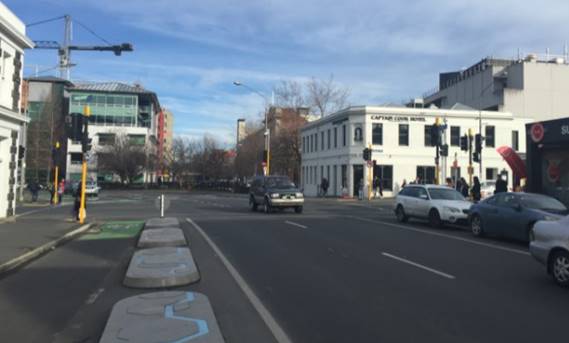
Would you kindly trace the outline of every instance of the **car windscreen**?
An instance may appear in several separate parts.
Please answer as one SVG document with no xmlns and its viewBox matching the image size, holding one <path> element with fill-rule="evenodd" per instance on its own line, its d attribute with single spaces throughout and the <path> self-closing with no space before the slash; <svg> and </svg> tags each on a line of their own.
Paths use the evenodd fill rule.
<svg viewBox="0 0 569 343">
<path fill-rule="evenodd" d="M 452 189 L 436 188 L 429 188 L 428 190 L 432 199 L 435 200 L 465 200 L 463 196 L 458 192 L 457 191 Z"/>
<path fill-rule="evenodd" d="M 567 213 L 567 208 L 562 203 L 555 199 L 547 196 L 539 195 L 521 195 L 520 198 L 521 203 L 524 207 L 548 211 L 552 211 L 562 213 Z"/>
<path fill-rule="evenodd" d="M 284 189 L 290 189 L 295 188 L 295 184 L 292 182 L 287 178 L 276 178 L 270 177 L 272 178 L 267 178 L 265 181 L 265 186 L 269 188 Z"/>
</svg>

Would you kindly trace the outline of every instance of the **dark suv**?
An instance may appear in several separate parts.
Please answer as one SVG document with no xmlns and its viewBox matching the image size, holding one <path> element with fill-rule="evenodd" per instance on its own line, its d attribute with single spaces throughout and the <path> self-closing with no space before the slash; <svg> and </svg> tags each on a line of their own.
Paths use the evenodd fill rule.
<svg viewBox="0 0 569 343">
<path fill-rule="evenodd" d="M 252 211 L 256 211 L 259 205 L 262 205 L 265 213 L 270 213 L 275 208 L 294 208 L 296 213 L 302 213 L 303 209 L 304 199 L 302 192 L 296 188 L 295 184 L 286 176 L 258 176 L 253 179 L 250 189 L 249 203 Z"/>
</svg>

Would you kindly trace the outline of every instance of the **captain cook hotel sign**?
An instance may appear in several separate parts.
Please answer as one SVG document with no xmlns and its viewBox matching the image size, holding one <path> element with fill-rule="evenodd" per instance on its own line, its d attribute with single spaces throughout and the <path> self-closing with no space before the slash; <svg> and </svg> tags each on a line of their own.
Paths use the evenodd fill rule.
<svg viewBox="0 0 569 343">
<path fill-rule="evenodd" d="M 385 121 L 394 122 L 426 122 L 426 120 L 424 117 L 414 116 L 401 116 L 395 115 L 397 116 L 391 115 L 371 115 L 371 120 Z"/>
</svg>

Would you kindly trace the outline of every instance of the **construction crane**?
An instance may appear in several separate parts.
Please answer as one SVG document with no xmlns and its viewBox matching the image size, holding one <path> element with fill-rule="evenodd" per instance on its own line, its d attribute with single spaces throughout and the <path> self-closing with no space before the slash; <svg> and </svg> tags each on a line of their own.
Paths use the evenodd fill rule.
<svg viewBox="0 0 569 343">
<path fill-rule="evenodd" d="M 80 46 L 71 44 L 72 36 L 72 20 L 70 15 L 65 15 L 63 16 L 38 22 L 27 25 L 28 27 L 61 19 L 64 19 L 65 25 L 63 44 L 55 41 L 34 41 L 36 49 L 51 49 L 58 50 L 59 58 L 59 63 L 58 67 L 60 71 L 60 77 L 70 81 L 70 68 L 76 65 L 71 62 L 71 51 L 112 51 L 116 56 L 120 56 L 124 52 L 133 52 L 133 45 L 129 43 L 124 43 L 117 45 L 113 45 L 98 35 L 86 26 L 76 21 L 74 21 L 92 34 L 106 43 L 108 45 L 100 46 Z"/>
</svg>

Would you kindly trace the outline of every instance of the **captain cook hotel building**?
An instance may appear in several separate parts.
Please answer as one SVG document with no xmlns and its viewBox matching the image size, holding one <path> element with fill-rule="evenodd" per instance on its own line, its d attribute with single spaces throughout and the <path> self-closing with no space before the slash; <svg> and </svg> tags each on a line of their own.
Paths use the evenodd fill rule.
<svg viewBox="0 0 569 343">
<path fill-rule="evenodd" d="M 479 177 L 481 181 L 494 180 L 502 170 L 508 171 L 510 186 L 512 181 L 512 171 L 496 150 L 500 146 L 509 146 L 521 154 L 525 153 L 525 124 L 532 120 L 516 117 L 507 112 L 448 109 L 361 106 L 351 107 L 307 124 L 301 131 L 302 145 L 301 186 L 308 197 L 317 195 L 322 178 L 328 178 L 330 186 L 327 194 L 340 196 L 346 193 L 350 196 L 358 196 L 360 182 L 364 181 L 363 191 L 367 191 L 368 172 L 373 172 L 372 177 L 379 176 L 382 182 L 385 197 L 396 194 L 404 179 L 409 183 L 419 177 L 424 183 L 433 183 L 435 178 L 435 148 L 431 143 L 430 130 L 437 117 L 448 126 L 442 138 L 449 147 L 449 155 L 446 162 L 442 159 L 441 167 L 442 177 L 458 175 L 468 179 L 468 153 L 460 150 L 460 137 L 472 129 L 473 134 L 478 133 L 480 117 L 482 122 L 482 133 L 485 139 L 482 155 L 482 172 L 480 176 L 478 163 L 473 163 L 474 175 Z M 376 166 L 372 169 L 367 167 L 362 155 L 363 149 L 372 145 L 372 160 L 376 160 Z M 453 169 L 455 155 L 458 167 Z"/>
</svg>

